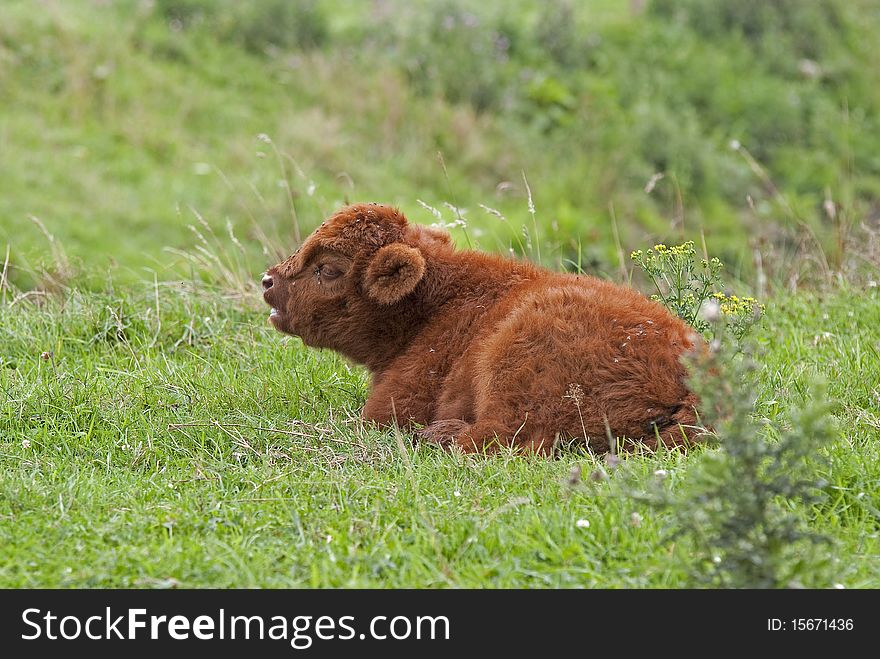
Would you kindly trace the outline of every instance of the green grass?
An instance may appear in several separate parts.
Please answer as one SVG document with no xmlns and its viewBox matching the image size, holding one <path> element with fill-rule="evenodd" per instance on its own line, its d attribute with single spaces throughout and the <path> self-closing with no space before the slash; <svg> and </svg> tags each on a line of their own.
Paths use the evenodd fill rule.
<svg viewBox="0 0 880 659">
<path fill-rule="evenodd" d="M 412 438 L 363 426 L 356 416 L 366 394 L 365 374 L 330 353 L 310 350 L 268 328 L 263 312 L 223 299 L 218 293 L 167 288 L 115 296 L 73 294 L 39 308 L 23 303 L 4 309 L 0 322 L 2 346 L 0 425 L 0 583 L 4 586 L 192 586 L 541 587 L 545 586 L 680 587 L 689 585 L 684 566 L 665 539 L 665 517 L 621 495 L 618 474 L 597 485 L 587 478 L 602 462 L 573 448 L 554 460 L 511 456 L 469 458 L 410 443 Z M 880 430 L 876 413 L 880 367 L 880 296 L 876 289 L 780 301 L 770 306 L 761 339 L 766 345 L 759 413 L 784 424 L 786 410 L 802 401 L 805 384 L 820 375 L 829 379 L 843 436 L 828 449 L 826 500 L 800 511 L 812 530 L 835 538 L 836 578 L 849 587 L 880 587 L 880 490 Z M 656 469 L 667 469 L 672 488 L 682 487 L 701 450 L 630 457 L 624 467 L 639 480 L 652 479 Z M 581 467 L 585 481 L 572 487 L 568 479 L 573 466 Z"/>
<path fill-rule="evenodd" d="M 681 587 L 691 585 L 685 549 L 668 538 L 670 518 L 630 498 L 619 471 L 600 483 L 587 477 L 605 463 L 575 448 L 551 460 L 503 455 L 485 459 L 456 456 L 357 421 L 368 385 L 364 371 L 270 330 L 254 288 L 260 273 L 335 208 L 348 200 L 398 204 L 413 222 L 452 222 L 461 208 L 468 227 L 452 229 L 457 243 L 537 258 L 553 268 L 582 269 L 623 280 L 629 251 L 689 239 L 726 263 L 725 281 L 766 301 L 756 414 L 783 426 L 820 377 L 827 379 L 841 437 L 825 450 L 823 501 L 811 505 L 783 501 L 816 532 L 834 539 L 835 578 L 848 587 L 880 587 L 880 295 L 876 286 L 880 91 L 880 13 L 868 0 L 767 3 L 760 13 L 724 1 L 631 3 L 505 3 L 353 3 L 334 0 L 294 3 L 191 0 L 111 3 L 7 0 L 0 21 L 0 272 L 0 565 L 0 587 L 23 586 L 497 586 Z M 663 468 L 673 492 L 684 492 L 705 447 L 686 454 L 630 455 L 622 469 L 644 484 Z M 578 484 L 568 482 L 574 466 L 585 475 Z M 537 210 L 530 216 L 527 184 Z"/>
<path fill-rule="evenodd" d="M 40 269 L 51 265 L 44 236 L 29 217 L 37 217 L 66 250 L 77 286 L 102 291 L 109 276 L 120 285 L 187 275 L 186 263 L 166 249 L 192 250 L 198 241 L 187 227 L 200 215 L 221 234 L 229 221 L 245 246 L 247 262 L 255 276 L 272 260 L 261 251 L 267 242 L 286 251 L 293 246 L 291 196 L 304 233 L 345 200 L 396 203 L 414 220 L 435 221 L 415 200 L 421 199 L 453 218 L 444 201 L 465 209 L 470 240 L 490 250 L 517 247 L 522 225 L 529 225 L 523 172 L 531 184 L 548 265 L 579 261 L 595 272 L 615 271 L 614 231 L 627 248 L 706 235 L 710 250 L 736 269 L 750 271 L 750 238 L 785 247 L 807 225 L 830 247 L 838 229 L 872 215 L 880 170 L 878 53 L 869 47 L 880 33 L 880 16 L 872 3 L 819 0 L 782 22 L 771 7 L 763 29 L 750 33 L 751 8 L 714 11 L 691 2 L 679 13 L 657 0 L 640 12 L 608 0 L 574 3 L 556 0 L 540 13 L 533 3 L 406 3 L 393 0 L 385 8 L 328 0 L 278 15 L 279 0 L 244 5 L 224 0 L 164 0 L 154 3 L 47 2 L 37 10 L 27 0 L 7 0 L 0 28 L 0 247 L 11 246 L 11 280 L 26 290 L 43 284 Z M 729 147 L 735 139 L 757 157 L 774 186 L 755 174 L 744 157 Z M 839 221 L 830 221 L 822 207 L 828 197 L 840 206 Z M 805 58 L 819 66 L 816 79 L 798 71 Z M 480 202 L 504 212 L 508 224 L 480 210 Z M 648 195 L 644 186 L 655 174 L 664 174 Z"/>
</svg>

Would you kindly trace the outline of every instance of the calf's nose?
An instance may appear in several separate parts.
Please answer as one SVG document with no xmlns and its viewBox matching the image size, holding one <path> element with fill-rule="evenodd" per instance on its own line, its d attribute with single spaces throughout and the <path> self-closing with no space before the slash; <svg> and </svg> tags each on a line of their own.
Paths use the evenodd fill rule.
<svg viewBox="0 0 880 659">
<path fill-rule="evenodd" d="M 264 290 L 269 290 L 273 285 L 273 277 L 267 274 L 262 279 L 262 286 Z"/>
</svg>

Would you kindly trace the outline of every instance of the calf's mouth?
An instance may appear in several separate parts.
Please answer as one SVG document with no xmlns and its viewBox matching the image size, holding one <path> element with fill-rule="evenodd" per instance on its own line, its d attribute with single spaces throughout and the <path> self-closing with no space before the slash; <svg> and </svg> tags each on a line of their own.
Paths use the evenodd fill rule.
<svg viewBox="0 0 880 659">
<path fill-rule="evenodd" d="M 269 305 L 271 309 L 269 316 L 269 320 L 274 326 L 281 318 L 281 314 L 279 310 L 280 302 L 276 300 L 278 288 L 275 282 L 275 278 L 270 272 L 265 274 L 262 278 L 263 295 L 262 296 L 267 305 Z"/>
</svg>

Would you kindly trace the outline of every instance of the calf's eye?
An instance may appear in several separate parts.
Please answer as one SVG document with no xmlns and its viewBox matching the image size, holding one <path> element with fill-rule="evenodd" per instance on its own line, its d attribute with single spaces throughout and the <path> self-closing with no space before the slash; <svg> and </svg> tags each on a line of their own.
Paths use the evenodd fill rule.
<svg viewBox="0 0 880 659">
<path fill-rule="evenodd" d="M 327 281 L 335 279 L 341 275 L 341 271 L 330 265 L 325 264 L 317 267 L 315 273 L 319 279 Z"/>
</svg>

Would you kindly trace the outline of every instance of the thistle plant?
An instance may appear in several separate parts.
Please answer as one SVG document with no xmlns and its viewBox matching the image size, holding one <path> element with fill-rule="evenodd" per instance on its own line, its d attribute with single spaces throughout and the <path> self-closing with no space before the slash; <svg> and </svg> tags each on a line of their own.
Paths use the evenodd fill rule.
<svg viewBox="0 0 880 659">
<path fill-rule="evenodd" d="M 723 263 L 717 258 L 698 258 L 693 241 L 688 241 L 683 244 L 669 247 L 664 244 L 657 244 L 652 249 L 632 251 L 631 260 L 646 273 L 656 291 L 650 298 L 659 302 L 708 338 L 717 338 L 717 328 L 727 326 L 732 334 L 740 343 L 762 317 L 765 307 L 753 298 L 725 294 L 721 274 Z M 718 319 L 725 321 L 719 326 Z"/>
</svg>

